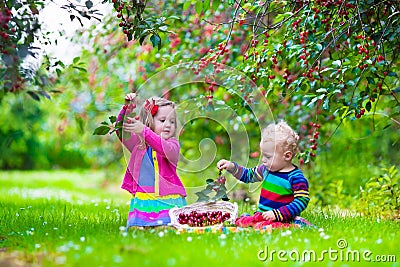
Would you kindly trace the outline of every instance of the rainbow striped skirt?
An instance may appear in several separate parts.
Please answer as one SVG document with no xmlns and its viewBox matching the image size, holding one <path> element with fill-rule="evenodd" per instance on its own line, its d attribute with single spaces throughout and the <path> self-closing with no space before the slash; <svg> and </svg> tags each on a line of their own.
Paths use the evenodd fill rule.
<svg viewBox="0 0 400 267">
<path fill-rule="evenodd" d="M 160 197 L 155 195 L 154 193 L 146 193 L 138 192 L 132 197 L 130 205 L 130 210 L 128 215 L 127 228 L 134 226 L 155 226 L 168 225 L 171 221 L 169 215 L 169 210 L 174 207 L 182 207 L 187 204 L 185 198 L 178 194 L 174 194 Z"/>
</svg>

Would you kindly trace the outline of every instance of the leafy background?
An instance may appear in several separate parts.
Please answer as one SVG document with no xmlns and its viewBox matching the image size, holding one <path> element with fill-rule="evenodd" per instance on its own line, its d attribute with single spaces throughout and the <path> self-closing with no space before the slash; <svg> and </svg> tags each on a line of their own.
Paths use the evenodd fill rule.
<svg viewBox="0 0 400 267">
<path fill-rule="evenodd" d="M 119 0 L 110 2 L 114 9 L 86 32 L 77 32 L 72 41 L 80 44 L 90 44 L 68 65 L 45 54 L 39 64 L 22 68 L 24 60 L 29 56 L 39 58 L 33 46 L 35 27 L 39 27 L 35 17 L 44 5 L 43 1 L 31 1 L 29 9 L 12 1 L 6 1 L 1 6 L 4 12 L 7 8 L 14 12 L 4 33 L 9 31 L 24 20 L 29 27 L 18 27 L 15 33 L 2 38 L 2 45 L 16 43 L 2 51 L 1 71 L 2 79 L 0 139 L 1 143 L 0 165 L 3 170 L 62 169 L 86 168 L 104 172 L 104 183 L 118 183 L 122 176 L 126 162 L 120 143 L 113 135 L 93 136 L 93 132 L 100 123 L 118 112 L 125 94 L 138 88 L 153 75 L 174 65 L 184 63 L 194 75 L 210 70 L 216 74 L 225 65 L 235 68 L 255 83 L 252 88 L 242 88 L 239 95 L 227 89 L 228 80 L 218 81 L 218 85 L 210 86 L 214 76 L 204 82 L 182 86 L 169 92 L 169 97 L 177 103 L 195 98 L 200 112 L 213 112 L 213 104 L 220 101 L 233 108 L 246 124 L 246 129 L 249 135 L 249 153 L 240 155 L 240 162 L 253 166 L 259 162 L 258 150 L 260 119 L 252 117 L 248 107 L 252 100 L 254 87 L 264 94 L 276 120 L 284 117 L 301 135 L 301 153 L 295 163 L 302 167 L 310 181 L 313 205 L 358 209 L 366 213 L 372 212 L 360 203 L 375 207 L 389 203 L 385 208 L 373 210 L 376 216 L 398 217 L 398 163 L 399 155 L 398 54 L 398 3 L 386 1 L 312 1 L 244 2 L 239 5 L 233 1 L 163 1 L 139 10 L 133 15 L 130 9 L 139 7 Z M 220 158 L 230 156 L 231 141 L 223 128 L 211 121 L 198 119 L 186 124 L 180 138 L 183 156 L 194 161 L 201 156 L 200 141 L 206 137 L 214 140 L 217 148 L 216 157 L 205 170 L 199 173 L 181 173 L 182 180 L 189 187 L 202 186 L 207 178 L 216 178 L 215 162 Z M 87 2 L 63 8 L 75 13 L 70 23 L 85 22 L 99 16 L 95 3 Z M 188 169 L 189 163 L 182 159 L 180 167 Z M 235 189 L 250 189 L 240 184 Z M 30 37 L 22 38 L 24 30 Z M 165 94 L 162 87 L 156 93 Z M 17 57 L 10 59 L 14 52 Z"/>
</svg>

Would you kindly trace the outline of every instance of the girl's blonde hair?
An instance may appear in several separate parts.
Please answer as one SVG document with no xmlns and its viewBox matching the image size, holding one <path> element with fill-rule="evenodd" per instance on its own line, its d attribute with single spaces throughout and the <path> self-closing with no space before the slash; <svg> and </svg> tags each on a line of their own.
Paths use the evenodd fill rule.
<svg viewBox="0 0 400 267">
<path fill-rule="evenodd" d="M 166 106 L 171 106 L 175 115 L 175 131 L 177 127 L 176 118 L 176 116 L 175 103 L 167 99 L 154 96 L 146 100 L 141 106 L 139 113 L 139 120 L 145 125 L 154 131 L 154 117 L 156 114 L 156 112 L 153 116 L 151 113 L 151 109 L 145 108 L 146 102 L 156 105 L 159 107 Z M 140 143 L 139 148 L 144 149 L 147 147 L 143 138 L 141 138 L 141 142 Z M 176 130 L 175 133 L 176 135 Z"/>
<path fill-rule="evenodd" d="M 277 123 L 272 123 L 263 129 L 261 136 L 262 142 L 268 141 L 272 141 L 282 148 L 284 152 L 285 151 L 291 151 L 294 155 L 298 152 L 298 147 L 299 135 L 284 121 L 282 120 Z"/>
</svg>

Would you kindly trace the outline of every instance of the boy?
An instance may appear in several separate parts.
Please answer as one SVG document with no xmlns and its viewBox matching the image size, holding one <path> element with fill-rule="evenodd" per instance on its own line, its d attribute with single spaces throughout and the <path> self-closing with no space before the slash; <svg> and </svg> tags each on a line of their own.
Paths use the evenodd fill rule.
<svg viewBox="0 0 400 267">
<path fill-rule="evenodd" d="M 253 223 L 262 220 L 270 222 L 292 222 L 307 206 L 309 201 L 308 182 L 299 168 L 291 163 L 296 153 L 299 137 L 291 127 L 285 121 L 281 121 L 276 124 L 269 124 L 262 132 L 260 146 L 263 164 L 250 169 L 240 166 L 236 163 L 223 159 L 218 162 L 217 166 L 220 170 L 225 169 L 229 172 L 236 178 L 245 183 L 262 182 L 262 185 L 258 207 L 258 213 L 254 214 Z"/>
</svg>

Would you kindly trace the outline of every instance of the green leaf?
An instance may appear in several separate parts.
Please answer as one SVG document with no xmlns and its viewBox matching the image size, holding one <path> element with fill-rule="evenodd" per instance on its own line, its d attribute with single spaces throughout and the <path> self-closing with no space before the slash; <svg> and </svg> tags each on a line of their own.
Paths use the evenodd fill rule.
<svg viewBox="0 0 400 267">
<path fill-rule="evenodd" d="M 169 20 L 170 19 L 178 20 L 181 20 L 181 18 L 177 16 L 173 15 L 171 17 L 170 15 L 167 19 Z"/>
<path fill-rule="evenodd" d="M 375 84 L 375 82 L 373 78 L 371 77 L 366 77 L 367 80 L 369 84 Z"/>
<path fill-rule="evenodd" d="M 205 13 L 209 8 L 210 6 L 210 0 L 204 0 L 203 3 L 203 9 Z"/>
<path fill-rule="evenodd" d="M 212 179 L 207 179 L 206 182 L 208 184 L 210 184 L 214 182 L 214 180 Z"/>
<path fill-rule="evenodd" d="M 346 84 L 351 87 L 355 85 L 355 82 L 353 80 L 349 80 Z"/>
<path fill-rule="evenodd" d="M 329 98 L 326 98 L 324 101 L 323 106 L 322 106 L 324 110 L 327 110 L 328 112 L 329 108 Z"/>
<path fill-rule="evenodd" d="M 116 116 L 110 116 L 109 119 L 111 123 L 115 123 L 116 121 Z"/>
<path fill-rule="evenodd" d="M 148 35 L 143 35 L 145 36 L 140 37 L 139 42 L 140 45 L 142 45 L 144 41 L 147 36 Z"/>
<path fill-rule="evenodd" d="M 332 66 L 333 65 L 337 67 L 340 67 L 342 63 L 340 60 L 336 60 L 332 62 Z"/>
<path fill-rule="evenodd" d="M 217 193 L 212 199 L 217 200 L 223 198 L 227 198 L 226 191 L 221 189 L 220 189 Z"/>
<path fill-rule="evenodd" d="M 158 47 L 158 51 L 161 47 L 161 39 L 159 35 L 157 34 L 153 34 L 150 38 L 151 43 L 152 41 L 153 47 L 157 47 L 156 46 Z"/>
<path fill-rule="evenodd" d="M 75 57 L 73 60 L 74 65 L 75 64 L 79 62 L 80 58 L 81 57 Z"/>
<path fill-rule="evenodd" d="M 75 115 L 77 116 L 75 116 L 75 121 L 78 126 L 79 132 L 79 133 L 83 134 L 84 132 L 84 127 L 85 123 L 84 119 L 80 116 Z"/>
<path fill-rule="evenodd" d="M 210 197 L 201 192 L 196 192 L 195 194 L 197 195 L 198 199 L 197 198 L 196 202 L 200 202 L 207 201 L 211 198 Z"/>
<path fill-rule="evenodd" d="M 159 26 L 159 31 L 166 32 L 168 29 L 169 28 L 165 25 L 164 25 L 160 27 Z"/>
<path fill-rule="evenodd" d="M 205 188 L 207 189 L 203 189 L 201 192 L 206 195 L 211 193 L 212 191 L 212 189 L 210 188 Z"/>
<path fill-rule="evenodd" d="M 326 93 L 327 91 L 327 89 L 325 88 L 320 88 L 315 91 L 318 93 L 323 93 L 321 92 Z"/>
<path fill-rule="evenodd" d="M 28 45 L 24 44 L 20 45 L 18 47 L 18 55 L 20 58 L 24 58 L 28 55 L 29 51 L 29 49 Z"/>
<path fill-rule="evenodd" d="M 105 135 L 109 132 L 110 128 L 107 126 L 100 126 L 98 127 L 94 130 L 93 135 Z"/>
<path fill-rule="evenodd" d="M 27 91 L 27 92 L 34 100 L 39 101 L 40 101 L 40 98 L 35 92 L 31 91 Z"/>
<path fill-rule="evenodd" d="M 316 50 L 321 51 L 323 48 L 324 47 L 320 44 L 317 44 L 316 46 Z"/>
<path fill-rule="evenodd" d="M 92 1 L 88 0 L 85 2 L 86 7 L 89 9 L 90 9 L 94 6 L 93 5 Z"/>
<path fill-rule="evenodd" d="M 191 5 L 191 1 L 185 1 L 184 5 L 183 6 L 183 10 L 186 11 Z"/>
<path fill-rule="evenodd" d="M 371 109 L 372 105 L 370 101 L 368 101 L 365 106 L 366 110 L 369 112 Z"/>
<path fill-rule="evenodd" d="M 32 13 L 36 15 L 40 13 L 39 12 L 36 5 L 34 4 L 30 4 L 29 7 Z"/>
<path fill-rule="evenodd" d="M 212 8 L 213 10 L 217 10 L 221 2 L 220 0 L 213 0 L 212 3 Z"/>
<path fill-rule="evenodd" d="M 198 15 L 200 15 L 203 9 L 203 2 L 201 1 L 197 1 L 195 5 L 195 10 Z"/>
<path fill-rule="evenodd" d="M 226 194 L 225 196 L 221 197 L 221 200 L 225 201 L 229 201 L 230 200 Z"/>
</svg>

